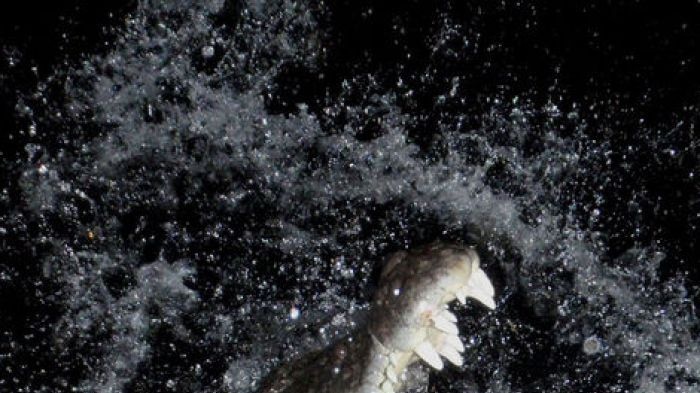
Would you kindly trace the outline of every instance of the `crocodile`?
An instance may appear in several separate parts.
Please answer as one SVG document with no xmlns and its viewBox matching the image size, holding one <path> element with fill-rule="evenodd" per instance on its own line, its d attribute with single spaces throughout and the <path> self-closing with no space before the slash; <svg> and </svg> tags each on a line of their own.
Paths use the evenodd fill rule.
<svg viewBox="0 0 700 393">
<path fill-rule="evenodd" d="M 454 299 L 464 304 L 467 298 L 473 298 L 490 309 L 495 309 L 494 289 L 486 274 L 480 267 L 478 254 L 471 248 L 452 244 L 435 243 L 409 251 L 399 251 L 388 257 L 381 273 L 378 288 L 371 302 L 368 321 L 351 334 L 338 340 L 328 348 L 308 354 L 279 368 L 266 377 L 258 393 L 394 393 L 405 392 L 412 386 L 408 369 L 424 363 L 436 370 L 444 369 L 443 358 L 457 366 L 462 366 L 464 346 L 460 339 L 456 316 L 447 307 Z"/>
</svg>

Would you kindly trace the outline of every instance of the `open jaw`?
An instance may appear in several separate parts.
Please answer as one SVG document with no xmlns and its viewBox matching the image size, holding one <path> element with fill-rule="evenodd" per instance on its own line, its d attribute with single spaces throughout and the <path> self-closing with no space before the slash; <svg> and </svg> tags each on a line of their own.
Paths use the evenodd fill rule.
<svg viewBox="0 0 700 393">
<path fill-rule="evenodd" d="M 400 251 L 389 257 L 382 272 L 378 289 L 374 296 L 367 324 L 350 335 L 339 340 L 332 346 L 308 355 L 281 367 L 263 382 L 261 393 L 397 393 L 406 390 L 407 368 L 421 360 L 437 370 L 444 368 L 443 358 L 457 366 L 462 366 L 462 353 L 465 349 L 460 339 L 456 316 L 449 311 L 448 304 L 455 300 L 465 303 L 467 298 L 473 298 L 491 309 L 495 308 L 494 289 L 486 274 L 481 270 L 477 253 L 468 247 L 435 243 L 412 251 Z"/>
<path fill-rule="evenodd" d="M 398 252 L 390 257 L 382 273 L 380 287 L 375 295 L 368 328 L 370 333 L 380 350 L 388 355 L 389 361 L 384 372 L 386 377 L 380 384 L 381 392 L 394 392 L 401 388 L 401 375 L 408 366 L 420 359 L 435 369 L 440 370 L 444 367 L 443 358 L 457 366 L 461 366 L 464 347 L 459 336 L 456 317 L 448 308 L 449 303 L 456 300 L 464 304 L 467 298 L 473 298 L 491 309 L 495 308 L 494 289 L 490 281 L 479 265 L 479 257 L 473 249 L 452 245 L 432 244 L 410 252 Z"/>
</svg>

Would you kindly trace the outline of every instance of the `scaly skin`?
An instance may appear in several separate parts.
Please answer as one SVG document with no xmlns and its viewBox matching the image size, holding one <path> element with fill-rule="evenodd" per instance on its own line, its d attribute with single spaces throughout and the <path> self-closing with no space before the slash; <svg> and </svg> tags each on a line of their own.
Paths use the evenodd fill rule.
<svg viewBox="0 0 700 393">
<path fill-rule="evenodd" d="M 436 243 L 408 252 L 397 252 L 389 257 L 381 275 L 379 288 L 372 302 L 368 324 L 326 349 L 309 354 L 271 374 L 263 384 L 260 393 L 397 393 L 405 391 L 405 370 L 421 359 L 435 369 L 443 369 L 442 356 L 457 366 L 462 364 L 461 352 L 465 349 L 460 340 L 455 316 L 446 308 L 456 298 L 464 304 L 466 297 L 473 297 L 491 309 L 495 308 L 493 287 L 483 271 L 479 267 L 479 258 L 474 250 L 459 246 Z"/>
</svg>

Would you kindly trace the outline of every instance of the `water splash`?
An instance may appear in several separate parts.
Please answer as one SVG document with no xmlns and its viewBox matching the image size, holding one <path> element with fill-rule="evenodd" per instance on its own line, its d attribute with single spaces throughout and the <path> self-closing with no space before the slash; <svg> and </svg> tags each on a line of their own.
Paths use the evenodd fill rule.
<svg viewBox="0 0 700 393">
<path fill-rule="evenodd" d="M 326 27 L 327 10 L 290 2 L 184 2 L 141 2 L 112 49 L 67 72 L 65 121 L 77 124 L 72 141 L 28 147 L 34 161 L 24 164 L 19 184 L 22 204 L 9 214 L 32 227 L 27 243 L 38 250 L 40 297 L 55 314 L 34 329 L 56 332 L 37 347 L 57 356 L 60 367 L 20 382 L 3 376 L 0 386 L 23 385 L 33 390 L 124 392 L 152 391 L 251 392 L 264 372 L 304 352 L 324 347 L 362 321 L 381 260 L 387 253 L 437 239 L 476 243 L 501 296 L 498 312 L 487 316 L 475 308 L 456 309 L 460 322 L 471 334 L 464 368 L 432 376 L 429 384 L 444 392 L 471 389 L 490 392 L 529 391 L 694 391 L 700 377 L 700 349 L 697 344 L 697 316 L 682 278 L 658 276 L 666 260 L 662 245 L 640 243 L 614 254 L 599 221 L 618 212 L 605 210 L 604 192 L 576 193 L 597 180 L 596 168 L 614 155 L 608 143 L 594 140 L 586 130 L 587 118 L 576 106 L 551 101 L 541 106 L 517 95 L 493 94 L 479 104 L 478 122 L 464 110 L 463 76 L 444 78 L 430 64 L 413 79 L 387 83 L 391 76 L 358 70 L 321 95 L 314 89 L 333 76 L 312 75 L 328 68 L 333 30 Z M 461 27 L 446 20 L 429 40 L 436 58 L 467 57 L 472 52 L 453 51 Z M 417 87 L 434 90 L 437 100 L 424 109 Z M 9 230 L 18 235 L 23 227 L 14 223 Z M 303 310 L 289 319 L 293 306 Z"/>
</svg>

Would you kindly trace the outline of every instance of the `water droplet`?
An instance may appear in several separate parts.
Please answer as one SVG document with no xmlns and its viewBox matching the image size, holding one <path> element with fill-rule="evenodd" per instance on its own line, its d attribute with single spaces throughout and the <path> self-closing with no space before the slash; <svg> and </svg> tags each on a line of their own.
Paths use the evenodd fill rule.
<svg viewBox="0 0 700 393">
<path fill-rule="evenodd" d="M 215 51 L 213 46 L 207 45 L 201 49 L 201 55 L 205 58 L 210 58 L 214 55 Z"/>
<path fill-rule="evenodd" d="M 289 318 L 293 320 L 294 320 L 298 319 L 300 315 L 300 311 L 296 306 L 292 306 L 289 312 Z"/>
</svg>

